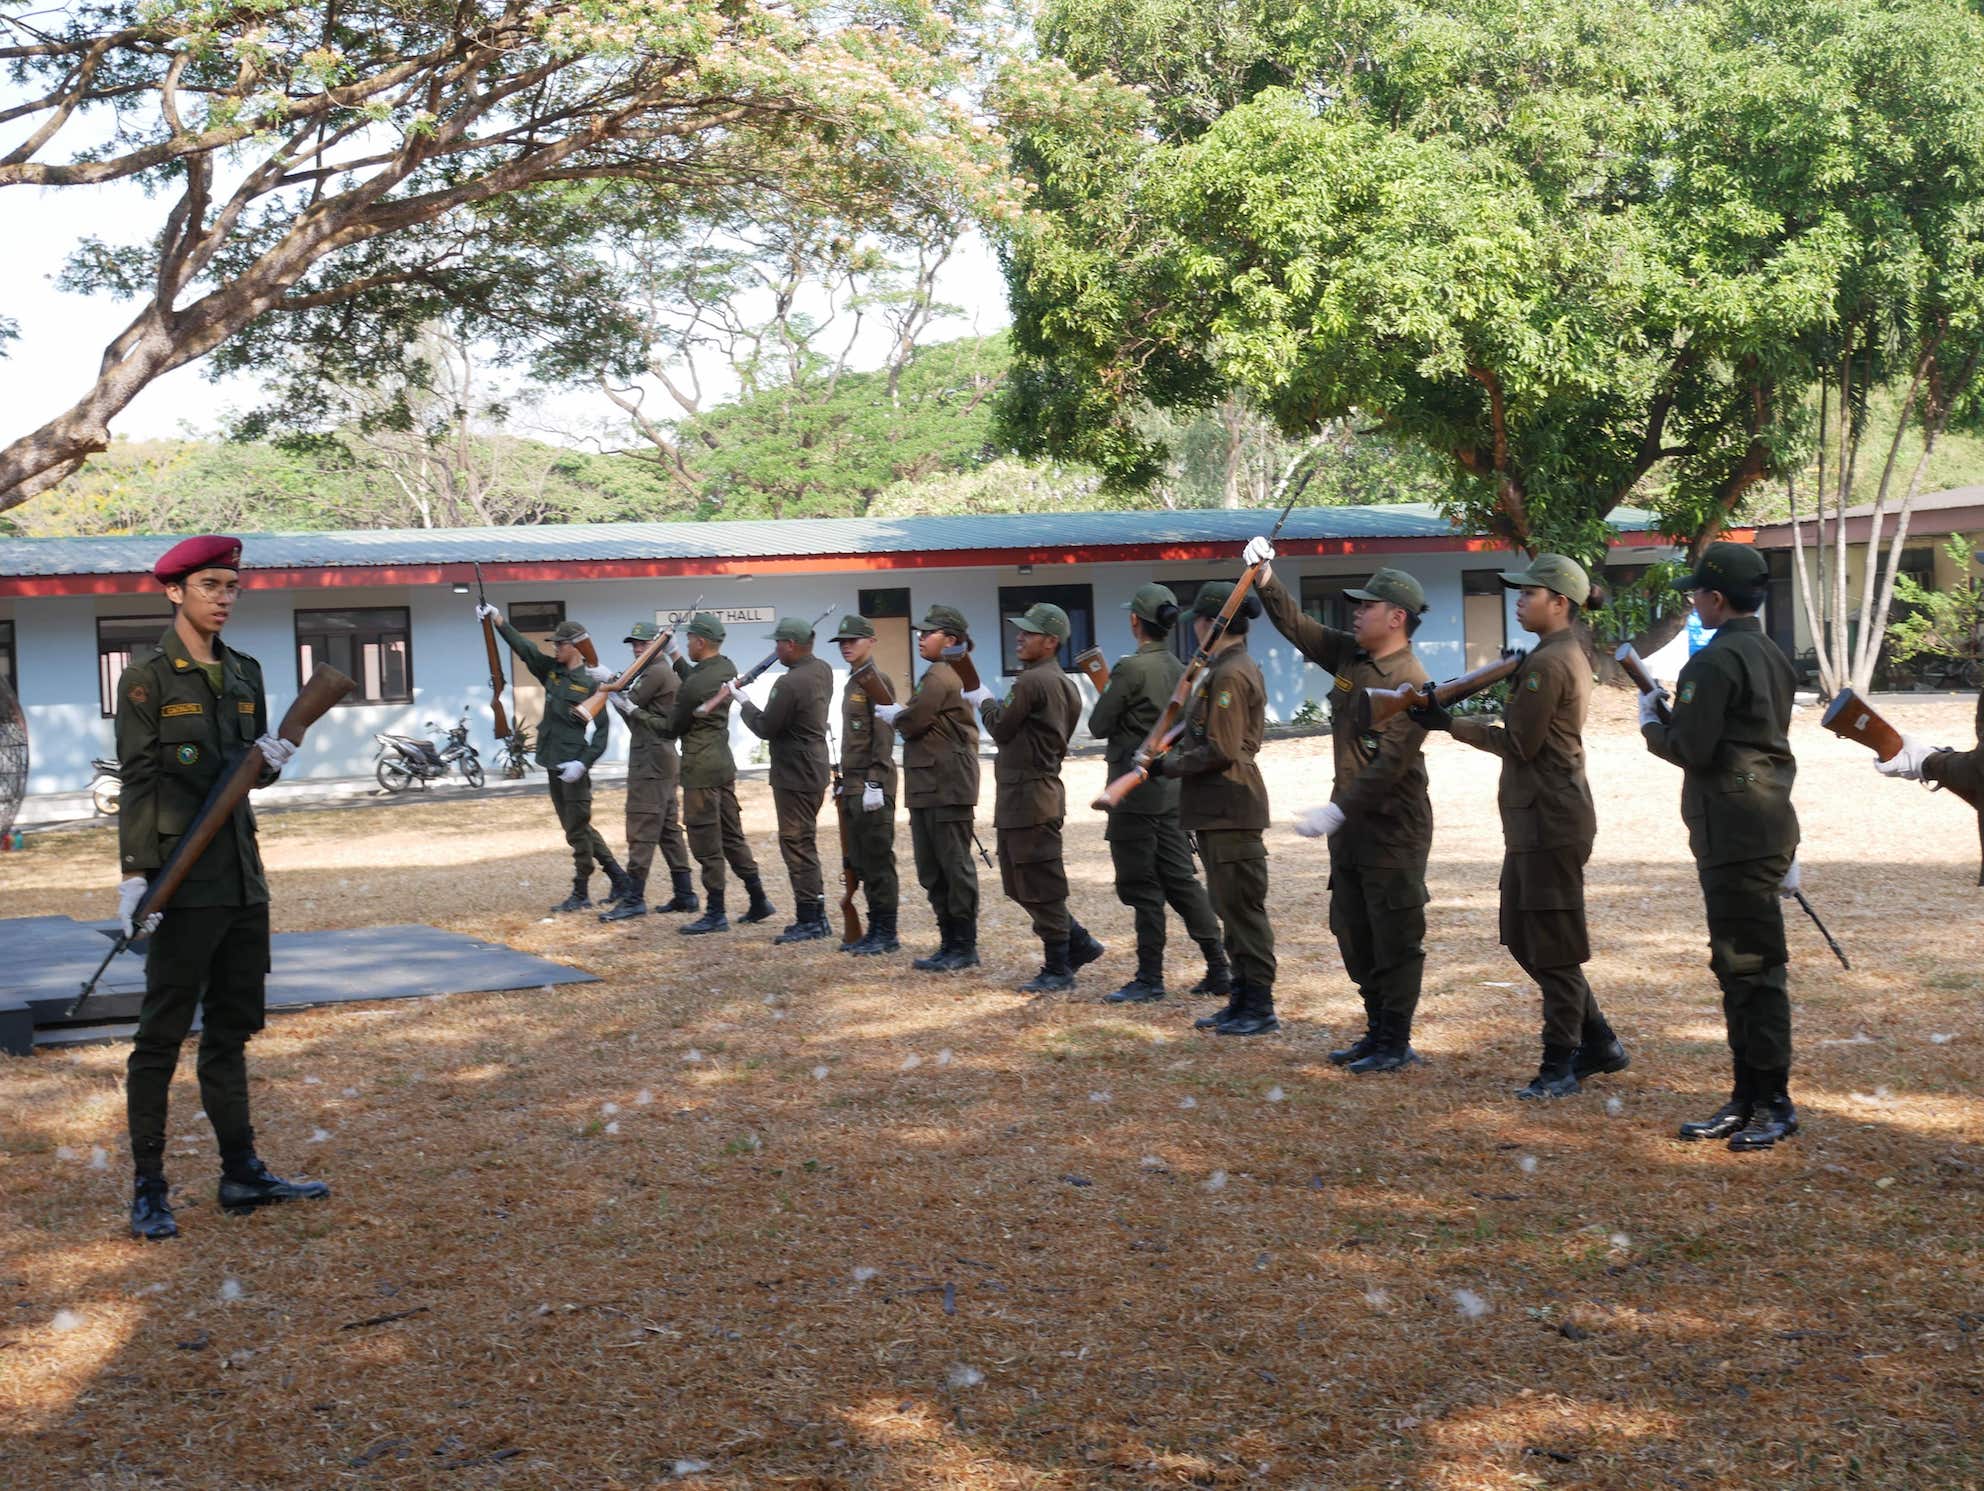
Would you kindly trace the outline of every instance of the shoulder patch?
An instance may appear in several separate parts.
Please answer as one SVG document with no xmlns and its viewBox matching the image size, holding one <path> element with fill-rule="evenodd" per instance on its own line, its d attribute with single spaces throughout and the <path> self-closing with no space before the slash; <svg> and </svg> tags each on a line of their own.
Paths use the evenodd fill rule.
<svg viewBox="0 0 1984 1491">
<path fill-rule="evenodd" d="M 161 717 L 166 718 L 199 715 L 204 713 L 204 705 L 194 700 L 165 705 L 160 711 Z"/>
<path fill-rule="evenodd" d="M 199 760 L 200 752 L 198 745 L 189 743 L 180 745 L 177 749 L 176 754 L 177 760 L 183 765 L 193 765 Z"/>
<path fill-rule="evenodd" d="M 1684 704 L 1691 703 L 1697 693 L 1697 680 L 1689 680 L 1681 685 L 1678 697 L 1678 702 Z"/>
<path fill-rule="evenodd" d="M 149 698 L 149 692 L 143 683 L 135 683 L 127 691 L 126 696 L 131 702 L 141 705 L 145 704 Z"/>
<path fill-rule="evenodd" d="M 1540 680 L 1538 675 L 1533 672 L 1525 676 L 1524 687 L 1530 691 L 1538 691 L 1540 687 Z"/>
<path fill-rule="evenodd" d="M 1231 700 L 1231 691 L 1227 689 L 1221 689 L 1216 700 L 1217 707 L 1226 708 L 1230 706 Z"/>
<path fill-rule="evenodd" d="M 1351 681 L 1345 674 L 1336 674 L 1334 680 L 1334 687 L 1336 691 L 1347 693 L 1351 692 L 1353 686 Z"/>
<path fill-rule="evenodd" d="M 254 715 L 256 706 L 252 700 L 241 700 L 237 702 L 238 713 L 245 715 Z"/>
</svg>

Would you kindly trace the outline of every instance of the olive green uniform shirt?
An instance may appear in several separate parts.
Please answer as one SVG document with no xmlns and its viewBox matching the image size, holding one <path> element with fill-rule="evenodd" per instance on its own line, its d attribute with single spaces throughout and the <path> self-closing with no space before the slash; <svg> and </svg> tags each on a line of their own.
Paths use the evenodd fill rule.
<svg viewBox="0 0 1984 1491">
<path fill-rule="evenodd" d="M 851 677 L 842 694 L 842 724 L 840 742 L 840 769 L 849 806 L 858 809 L 863 787 L 871 782 L 881 787 L 888 803 L 896 799 L 895 729 L 875 715 L 875 702 L 858 679 Z M 875 675 L 893 698 L 895 689 L 893 679 L 876 668 Z"/>
<path fill-rule="evenodd" d="M 1595 809 L 1586 777 L 1582 733 L 1592 688 L 1592 672 L 1574 633 L 1568 627 L 1540 640 L 1511 677 L 1511 694 L 1501 724 L 1474 717 L 1458 717 L 1451 722 L 1454 738 L 1502 758 L 1498 797 L 1507 848 L 1512 854 L 1592 844 L 1596 831 Z"/>
<path fill-rule="evenodd" d="M 215 640 L 221 682 L 217 690 L 206 669 L 191 659 L 176 629 L 168 629 L 154 649 L 124 670 L 116 690 L 115 739 L 122 780 L 119 814 L 120 863 L 125 876 L 149 876 L 163 865 L 217 782 L 267 729 L 265 695 L 259 662 Z M 269 896 L 252 809 L 245 798 L 201 855 L 170 904 L 175 908 L 238 907 L 267 903 Z M 264 770 L 260 785 L 275 780 L 276 772 Z"/>
<path fill-rule="evenodd" d="M 739 703 L 740 717 L 749 730 L 770 743 L 769 785 L 776 790 L 824 792 L 830 782 L 830 755 L 826 728 L 834 687 L 833 669 L 820 657 L 809 655 L 796 662 L 776 680 L 763 710 L 746 698 Z"/>
<path fill-rule="evenodd" d="M 962 697 L 962 684 L 951 664 L 939 660 L 928 667 L 894 727 L 902 741 L 906 797 L 908 808 L 976 806 L 979 792 L 978 726 Z"/>
<path fill-rule="evenodd" d="M 679 768 L 679 759 L 669 726 L 681 679 L 670 659 L 662 658 L 649 665 L 626 692 L 631 708 L 624 716 L 630 731 L 629 779 L 656 777 L 673 781 Z"/>
<path fill-rule="evenodd" d="M 1176 689 L 1185 667 L 1165 641 L 1144 641 L 1135 652 L 1118 660 L 1088 722 L 1090 734 L 1106 740 L 1107 774 L 1112 781 L 1133 770 L 1134 759 Z M 1127 795 L 1114 812 L 1168 817 L 1178 812 L 1179 788 L 1176 780 L 1154 775 Z"/>
<path fill-rule="evenodd" d="M 583 664 L 569 670 L 503 620 L 496 621 L 498 631 L 544 689 L 544 710 L 538 728 L 534 758 L 540 766 L 552 771 L 568 761 L 580 761 L 589 768 L 605 753 L 610 731 L 610 709 L 602 709 L 590 726 L 571 711 L 594 693 L 598 686 Z"/>
<path fill-rule="evenodd" d="M 686 789 L 715 788 L 735 782 L 736 768 L 730 745 L 729 720 L 730 700 L 702 716 L 695 715 L 696 706 L 716 695 L 723 685 L 738 675 L 734 663 L 719 652 L 691 665 L 682 679 L 669 723 L 669 732 L 680 744 L 682 786 Z"/>
<path fill-rule="evenodd" d="M 1057 654 L 1053 654 L 1022 668 L 1005 700 L 985 700 L 979 713 L 997 747 L 994 765 L 995 787 L 995 828 L 1020 828 L 1058 821 L 1065 816 L 1065 793 L 1059 772 L 1080 714 L 1080 692 L 1060 668 Z"/>
<path fill-rule="evenodd" d="M 1271 821 L 1268 795 L 1256 760 L 1264 739 L 1266 690 L 1261 672 L 1243 644 L 1217 650 L 1208 665 L 1192 705 L 1185 733 L 1160 762 L 1167 776 L 1182 778 L 1179 803 L 1181 825 L 1191 831 L 1261 832 Z"/>
</svg>

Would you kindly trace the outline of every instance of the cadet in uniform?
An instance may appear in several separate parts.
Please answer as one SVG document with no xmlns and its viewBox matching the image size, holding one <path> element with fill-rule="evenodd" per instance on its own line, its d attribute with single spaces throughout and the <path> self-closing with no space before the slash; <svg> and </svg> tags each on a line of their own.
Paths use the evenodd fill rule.
<svg viewBox="0 0 1984 1491">
<path fill-rule="evenodd" d="M 1182 779 L 1179 806 L 1181 824 L 1194 832 L 1205 866 L 1212 903 L 1221 923 L 1234 977 L 1227 1006 L 1194 1024 L 1222 1035 L 1253 1036 L 1279 1029 L 1272 996 L 1277 969 L 1273 931 L 1267 916 L 1268 854 L 1262 835 L 1269 822 L 1269 799 L 1256 761 L 1264 736 L 1266 692 L 1262 675 L 1247 650 L 1247 635 L 1262 606 L 1251 594 L 1241 604 L 1215 648 L 1189 716 L 1187 732 L 1172 749 L 1152 763 L 1164 776 Z M 1234 588 L 1223 582 L 1201 586 L 1193 606 L 1194 624 L 1201 647 Z"/>
<path fill-rule="evenodd" d="M 1205 957 L 1206 973 L 1192 993 L 1231 994 L 1232 980 L 1218 921 L 1196 874 L 1191 845 L 1179 822 L 1178 782 L 1155 775 L 1134 790 L 1109 814 L 1104 836 L 1110 847 L 1118 898 L 1134 912 L 1137 966 L 1133 979 L 1105 998 L 1113 1003 L 1154 1001 L 1166 997 L 1163 969 L 1167 903 L 1176 910 Z M 1136 652 L 1118 660 L 1088 722 L 1091 735 L 1105 739 L 1109 780 L 1131 772 L 1136 756 L 1175 690 L 1184 668 L 1167 641 L 1178 614 L 1175 594 L 1161 584 L 1146 584 L 1127 603 Z"/>
<path fill-rule="evenodd" d="M 330 1194 L 322 1182 L 281 1180 L 256 1156 L 244 1045 L 265 1023 L 265 978 L 270 966 L 269 891 L 259 855 L 254 814 L 245 799 L 202 854 L 164 912 L 147 916 L 146 989 L 127 1066 L 127 1119 L 135 1176 L 129 1228 L 136 1237 L 155 1241 L 177 1235 L 163 1167 L 170 1083 L 196 1011 L 204 1018 L 196 1066 L 201 1097 L 221 1155 L 220 1205 L 231 1211 Z M 235 538 L 208 534 L 174 545 L 153 568 L 176 612 L 156 648 L 123 671 L 116 688 L 115 733 L 123 788 L 119 815 L 121 920 L 128 935 L 140 899 L 218 780 L 249 750 L 265 759 L 259 786 L 273 782 L 295 747 L 268 732 L 262 673 L 257 660 L 227 647 L 219 638 L 239 591 L 241 543 Z"/>
<path fill-rule="evenodd" d="M 549 795 L 574 857 L 574 881 L 571 896 L 550 909 L 555 914 L 590 908 L 589 881 L 596 861 L 609 877 L 608 902 L 619 902 L 630 888 L 626 875 L 591 822 L 593 790 L 589 770 L 606 750 L 611 718 L 603 709 L 593 723 L 589 741 L 585 722 L 572 709 L 592 696 L 600 679 L 585 663 L 577 644 L 588 637 L 585 628 L 575 621 L 562 621 L 552 634 L 553 653 L 547 656 L 536 644 L 511 627 L 494 605 L 478 604 L 477 615 L 493 621 L 506 642 L 544 689 L 544 705 L 536 742 L 536 762 L 547 771 Z"/>
<path fill-rule="evenodd" d="M 680 681 L 677 658 L 657 658 L 629 688 L 606 696 L 627 724 L 631 735 L 625 814 L 628 849 L 628 891 L 599 919 L 609 922 L 647 914 L 645 891 L 657 845 L 670 871 L 673 898 L 656 909 L 665 913 L 699 910 L 679 810 L 680 765 L 674 741 L 667 731 Z M 635 623 L 625 639 L 636 658 L 661 632 L 654 622 Z"/>
<path fill-rule="evenodd" d="M 932 605 L 918 626 L 918 653 L 928 666 L 907 704 L 875 707 L 875 716 L 893 727 L 902 741 L 905 788 L 917 877 L 929 900 L 940 931 L 940 946 L 933 954 L 912 961 L 920 971 L 954 971 L 978 965 L 976 946 L 979 893 L 976 864 L 972 860 L 974 815 L 979 793 L 978 727 L 956 671 L 942 656 L 946 646 L 970 646 L 967 621 L 961 612 L 947 605 Z"/>
<path fill-rule="evenodd" d="M 1760 554 L 1745 546 L 1720 541 L 1707 546 L 1693 574 L 1682 581 L 1701 620 L 1716 636 L 1683 666 L 1669 723 L 1659 720 L 1657 693 L 1641 697 L 1641 731 L 1651 752 L 1683 768 L 1682 812 L 1706 905 L 1712 969 L 1721 986 L 1734 1074 L 1731 1100 L 1707 1120 L 1681 1125 L 1684 1139 L 1727 1138 L 1735 1151 L 1764 1149 L 1795 1133 L 1799 1122 L 1787 1090 L 1792 1053 L 1786 941 L 1779 897 L 1796 888 L 1799 827 L 1791 797 L 1796 768 L 1787 737 L 1795 684 L 1790 664 L 1764 633 L 1755 614 L 1767 594 L 1767 564 Z"/>
<path fill-rule="evenodd" d="M 701 917 L 676 929 L 684 935 L 700 935 L 729 929 L 725 908 L 725 861 L 746 887 L 751 903 L 738 920 L 750 924 L 771 918 L 777 911 L 764 894 L 757 865 L 743 834 L 735 787 L 736 770 L 729 737 L 729 684 L 738 670 L 720 650 L 726 633 L 722 622 L 712 613 L 698 612 L 687 625 L 685 646 L 690 666 L 683 675 L 667 730 L 680 743 L 683 818 L 689 850 L 700 865 L 707 909 Z M 705 714 L 697 715 L 697 706 L 707 700 L 719 701 Z"/>
<path fill-rule="evenodd" d="M 893 842 L 896 800 L 895 729 L 877 712 L 877 704 L 853 673 L 872 661 L 876 635 L 871 621 L 858 615 L 844 616 L 834 638 L 851 675 L 843 692 L 840 773 L 842 850 L 865 892 L 869 916 L 867 935 L 841 949 L 859 956 L 898 952 L 899 889 Z M 877 668 L 877 674 L 893 698 L 896 683 Z"/>
<path fill-rule="evenodd" d="M 1430 681 L 1410 644 L 1426 608 L 1421 584 L 1402 570 L 1381 567 L 1363 587 L 1343 592 L 1356 603 L 1352 632 L 1328 628 L 1307 615 L 1266 564 L 1275 554 L 1264 538 L 1256 538 L 1244 550 L 1248 564 L 1260 563 L 1259 597 L 1274 626 L 1307 658 L 1332 674 L 1334 785 L 1330 803 L 1302 815 L 1297 832 L 1330 838 L 1330 924 L 1347 972 L 1358 986 L 1366 1016 L 1366 1033 L 1350 1046 L 1329 1053 L 1331 1061 L 1359 1074 L 1396 1070 L 1419 1061 L 1409 1042 L 1423 977 L 1427 864 L 1432 840 L 1432 818 L 1423 753 L 1424 727 L 1402 714 L 1375 731 L 1353 729 L 1354 709 L 1364 688 L 1391 688 Z"/>
<path fill-rule="evenodd" d="M 1026 909 L 1043 948 L 1043 967 L 1018 991 L 1037 994 L 1072 989 L 1075 970 L 1100 957 L 1106 949 L 1070 916 L 1061 832 L 1066 810 L 1060 769 L 1080 713 L 1080 692 L 1059 666 L 1058 649 L 1070 634 L 1070 622 L 1062 608 L 1043 602 L 1008 620 L 1017 630 L 1016 652 L 1021 668 L 1004 701 L 994 700 L 988 688 L 966 693 L 995 743 L 995 828 L 1002 885 L 1008 897 Z"/>
<path fill-rule="evenodd" d="M 1586 572 L 1567 556 L 1542 554 L 1524 572 L 1503 572 L 1502 583 L 1518 590 L 1517 621 L 1540 640 L 1511 677 L 1511 696 L 1501 725 L 1473 717 L 1454 718 L 1437 704 L 1411 713 L 1424 728 L 1450 730 L 1456 739 L 1503 759 L 1497 796 L 1506 844 L 1500 884 L 1500 941 L 1542 992 L 1542 1057 L 1536 1077 L 1516 1094 L 1523 1099 L 1557 1098 L 1578 1092 L 1585 1077 L 1625 1069 L 1629 1059 L 1601 1012 L 1581 969 L 1590 956 L 1584 897 L 1584 871 L 1596 834 L 1595 808 L 1586 778 L 1582 732 L 1593 682 L 1590 666 L 1572 626 L 1574 610 L 1590 605 L 1593 590 Z"/>
<path fill-rule="evenodd" d="M 796 920 L 772 940 L 786 944 L 828 936 L 822 872 L 817 846 L 817 818 L 829 784 L 831 769 L 826 722 L 834 691 L 833 671 L 813 650 L 814 629 L 803 619 L 787 617 L 777 623 L 773 633 L 778 660 L 787 670 L 776 680 L 763 710 L 744 697 L 738 709 L 745 726 L 770 743 L 770 779 L 777 819 L 780 849 L 796 904 Z M 738 697 L 731 685 L 725 684 L 726 697 Z"/>
</svg>

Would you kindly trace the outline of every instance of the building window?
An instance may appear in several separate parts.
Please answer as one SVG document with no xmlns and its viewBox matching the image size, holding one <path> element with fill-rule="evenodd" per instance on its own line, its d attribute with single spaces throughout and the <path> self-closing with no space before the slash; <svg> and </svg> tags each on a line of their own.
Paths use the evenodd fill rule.
<svg viewBox="0 0 1984 1491">
<path fill-rule="evenodd" d="M 1046 603 L 1058 606 L 1068 615 L 1071 635 L 1059 648 L 1059 665 L 1068 672 L 1074 669 L 1074 655 L 1094 645 L 1092 585 L 1080 584 L 1001 587 L 998 593 L 1002 672 L 1009 675 L 1020 672 L 1016 649 L 1017 630 L 1005 622 L 1005 617 L 1022 615 L 1031 605 Z"/>
<path fill-rule="evenodd" d="M 1351 631 L 1354 605 L 1343 593 L 1348 589 L 1361 586 L 1368 577 L 1364 575 L 1308 575 L 1301 577 L 1299 598 L 1302 612 L 1332 630 Z"/>
<path fill-rule="evenodd" d="M 294 616 L 299 689 L 318 665 L 329 665 L 353 678 L 358 686 L 342 701 L 347 704 L 404 703 L 412 699 L 409 613 L 406 608 L 355 608 L 349 609 L 297 611 Z"/>
<path fill-rule="evenodd" d="M 1206 585 L 1224 582 L 1216 577 L 1193 579 L 1168 579 L 1161 581 L 1177 598 L 1179 614 L 1167 639 L 1172 652 L 1182 661 L 1189 662 L 1197 648 L 1196 629 L 1194 623 L 1193 606 L 1201 589 Z"/>
<path fill-rule="evenodd" d="M 10 691 L 18 697 L 18 677 L 14 635 L 14 623 L 10 620 L 0 620 L 0 677 L 7 685 Z"/>
<path fill-rule="evenodd" d="M 97 619 L 97 647 L 99 668 L 100 712 L 103 718 L 115 717 L 117 682 L 134 657 L 145 657 L 173 623 L 169 615 L 103 617 Z"/>
<path fill-rule="evenodd" d="M 1470 670 L 1495 662 L 1508 645 L 1505 591 L 1498 570 L 1465 570 L 1460 577 L 1463 603 L 1464 667 Z"/>
<path fill-rule="evenodd" d="M 909 588 L 859 589 L 857 595 L 858 612 L 875 626 L 875 645 L 870 659 L 882 673 L 895 681 L 898 691 L 906 696 L 914 671 L 915 650 L 911 622 L 911 594 Z"/>
<path fill-rule="evenodd" d="M 542 651 L 549 653 L 548 643 L 553 632 L 565 619 L 565 604 L 560 601 L 541 602 L 511 602 L 509 606 L 509 625 Z M 512 717 L 517 731 L 533 730 L 543 718 L 544 690 L 521 657 L 512 657 Z"/>
</svg>

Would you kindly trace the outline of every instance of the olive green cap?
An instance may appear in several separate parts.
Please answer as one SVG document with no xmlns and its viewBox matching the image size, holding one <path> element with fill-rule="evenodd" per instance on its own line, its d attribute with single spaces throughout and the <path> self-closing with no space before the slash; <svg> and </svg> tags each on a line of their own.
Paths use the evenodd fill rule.
<svg viewBox="0 0 1984 1491">
<path fill-rule="evenodd" d="M 631 626 L 627 635 L 623 640 L 630 643 L 644 643 L 654 640 L 660 633 L 660 628 L 655 622 L 636 622 Z"/>
<path fill-rule="evenodd" d="M 1385 567 L 1374 572 L 1363 587 L 1346 589 L 1344 595 L 1357 601 L 1379 601 L 1402 608 L 1415 615 L 1427 609 L 1423 588 L 1413 576 L 1400 569 Z"/>
<path fill-rule="evenodd" d="M 814 640 L 814 629 L 806 620 L 794 617 L 786 617 L 780 619 L 775 626 L 772 639 L 779 642 L 810 643 Z"/>
<path fill-rule="evenodd" d="M 838 641 L 872 638 L 876 636 L 875 628 L 868 619 L 857 614 L 850 614 L 843 617 L 833 640 Z"/>
<path fill-rule="evenodd" d="M 1693 572 L 1680 578 L 1676 583 L 1680 590 L 1752 591 L 1768 579 L 1768 563 L 1762 553 L 1749 546 L 1726 541 L 1719 541 L 1709 545 L 1700 557 Z"/>
<path fill-rule="evenodd" d="M 725 640 L 726 630 L 718 616 L 708 612 L 698 612 L 690 620 L 685 629 L 689 635 L 720 644 Z"/>
<path fill-rule="evenodd" d="M 937 604 L 929 607 L 923 620 L 915 626 L 917 632 L 952 631 L 962 636 L 968 634 L 968 624 L 962 612 L 952 606 Z"/>
<path fill-rule="evenodd" d="M 1006 619 L 1020 631 L 1049 635 L 1064 642 L 1071 633 L 1071 625 L 1065 610 L 1050 603 L 1035 603 L 1021 616 Z"/>
<path fill-rule="evenodd" d="M 1574 605 L 1582 606 L 1590 595 L 1591 587 L 1589 576 L 1581 566 L 1567 556 L 1545 553 L 1536 556 L 1526 570 L 1501 572 L 1500 579 L 1505 586 L 1515 588 L 1538 586 L 1563 596 Z"/>
<path fill-rule="evenodd" d="M 1122 607 L 1145 621 L 1161 624 L 1159 612 L 1163 606 L 1177 607 L 1176 594 L 1163 584 L 1149 583 L 1138 588 L 1130 600 Z"/>
<path fill-rule="evenodd" d="M 1218 581 L 1201 585 L 1195 597 L 1191 613 L 1196 616 L 1215 617 L 1223 610 L 1235 587 L 1233 582 Z"/>
<path fill-rule="evenodd" d="M 588 639 L 589 633 L 583 625 L 575 621 L 567 620 L 559 624 L 553 631 L 551 639 L 554 644 L 575 644 Z"/>
</svg>

